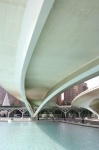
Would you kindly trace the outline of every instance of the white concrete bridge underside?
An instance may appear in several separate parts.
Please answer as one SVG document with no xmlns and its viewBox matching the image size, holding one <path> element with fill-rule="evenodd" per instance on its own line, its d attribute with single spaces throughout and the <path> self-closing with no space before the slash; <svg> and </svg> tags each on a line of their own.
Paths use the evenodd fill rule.
<svg viewBox="0 0 99 150">
<path fill-rule="evenodd" d="M 95 87 L 95 88 L 90 89 L 83 92 L 76 97 L 72 102 L 72 106 L 74 106 L 80 108 L 84 108 L 89 110 L 97 116 L 98 116 L 99 119 L 99 87 Z"/>
<path fill-rule="evenodd" d="M 65 0 L 21 0 L 9 0 L 9 2 L 6 0 L 2 0 L 0 3 L 0 40 L 0 84 L 9 92 L 16 97 L 25 102 L 26 106 L 30 113 L 32 117 L 35 117 L 40 110 L 44 107 L 55 106 L 56 95 L 74 85 L 96 76 L 99 75 L 99 18 L 99 2 L 96 0 L 88 0 L 84 1 L 74 0 L 69 1 Z M 34 115 L 33 111 L 33 107 L 39 106 Z"/>
</svg>

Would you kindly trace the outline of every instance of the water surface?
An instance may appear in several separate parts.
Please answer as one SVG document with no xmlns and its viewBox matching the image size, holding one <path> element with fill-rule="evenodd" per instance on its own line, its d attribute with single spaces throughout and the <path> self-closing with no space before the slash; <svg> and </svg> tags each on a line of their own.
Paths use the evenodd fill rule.
<svg viewBox="0 0 99 150">
<path fill-rule="evenodd" d="M 99 129 L 97 128 L 92 128 L 74 125 L 72 125 L 64 123 L 59 123 L 48 121 L 39 121 L 35 122 L 27 122 L 19 123 L 21 122 L 16 123 L 16 122 L 11 123 L 1 122 L 0 125 L 0 150 L 98 150 L 99 148 Z"/>
</svg>

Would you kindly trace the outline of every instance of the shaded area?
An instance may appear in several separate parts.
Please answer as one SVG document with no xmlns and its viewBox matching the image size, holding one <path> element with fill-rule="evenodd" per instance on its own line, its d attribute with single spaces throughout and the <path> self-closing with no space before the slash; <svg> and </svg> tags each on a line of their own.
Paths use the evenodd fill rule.
<svg viewBox="0 0 99 150">
<path fill-rule="evenodd" d="M 22 115 L 21 111 L 17 110 L 15 110 L 11 112 L 9 116 L 10 117 L 15 117 L 17 113 L 17 117 L 22 117 Z"/>
<path fill-rule="evenodd" d="M 41 130 L 55 142 L 56 142 L 60 145 L 65 149 L 70 150 L 86 150 L 91 149 L 89 150 L 98 149 L 98 139 L 96 138 L 99 138 L 99 130 L 97 129 L 90 128 L 78 126 L 67 124 L 61 123 L 57 123 L 41 122 L 41 121 L 37 123 L 37 124 L 40 129 Z"/>
</svg>

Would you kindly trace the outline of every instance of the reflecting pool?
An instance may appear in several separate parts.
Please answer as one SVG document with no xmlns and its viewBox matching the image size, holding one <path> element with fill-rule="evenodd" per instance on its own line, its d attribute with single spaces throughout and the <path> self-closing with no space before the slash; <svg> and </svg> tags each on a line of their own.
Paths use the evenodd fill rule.
<svg viewBox="0 0 99 150">
<path fill-rule="evenodd" d="M 72 125 L 64 123 L 59 123 L 48 121 L 39 121 L 35 122 L 22 122 L 24 123 L 16 122 L 11 123 L 3 122 L 0 123 L 0 150 L 98 150 L 99 148 L 99 129 L 97 128 L 81 127 L 83 126 Z"/>
</svg>

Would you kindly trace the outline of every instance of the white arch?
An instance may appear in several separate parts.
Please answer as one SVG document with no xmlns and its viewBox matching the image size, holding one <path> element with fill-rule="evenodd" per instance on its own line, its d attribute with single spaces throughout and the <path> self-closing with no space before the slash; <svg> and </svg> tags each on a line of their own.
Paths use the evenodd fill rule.
<svg viewBox="0 0 99 150">
<path fill-rule="evenodd" d="M 96 109 L 93 102 L 94 102 L 96 99 L 99 106 L 99 87 L 94 87 L 96 88 L 89 89 L 83 92 L 76 97 L 75 98 L 72 102 L 72 106 L 84 108 L 89 110 L 93 113 L 98 116 L 99 119 L 99 113 L 94 109 Z"/>
<path fill-rule="evenodd" d="M 57 94 L 74 85 L 82 82 L 93 77 L 97 76 L 99 72 L 99 32 L 99 24 L 98 20 L 99 8 L 99 1 L 95 0 L 88 0 L 80 2 L 79 0 L 74 1 L 74 0 L 69 1 L 63 0 L 22 0 L 22 2 L 17 0 L 13 1 L 9 0 L 9 2 L 5 1 L 0 2 L 0 4 L 3 8 L 0 14 L 2 19 L 0 21 L 0 32 L 4 32 L 4 34 L 0 35 L 0 49 L 1 53 L 0 58 L 0 84 L 8 91 L 17 98 L 24 101 L 32 117 L 36 115 L 45 105 L 53 106 L 55 104 L 52 99 Z M 79 9 L 76 9 L 81 5 L 86 7 L 86 11 L 83 13 L 79 13 Z M 33 109 L 35 106 L 39 107 L 34 115 Z M 10 11 L 4 11 L 6 7 Z M 90 13 L 86 12 L 90 9 Z M 46 102 L 50 101 L 50 104 Z M 10 6 L 11 9 L 9 9 L 9 4 Z M 98 9 L 93 9 L 96 7 Z M 89 5 L 86 4 L 89 3 Z"/>
<path fill-rule="evenodd" d="M 72 79 L 66 83 L 65 83 L 58 88 L 54 90 L 56 91 L 51 91 L 53 92 L 49 94 L 38 108 L 34 114 L 34 118 L 36 116 L 39 111 L 43 108 L 45 104 L 53 98 L 53 97 L 67 88 L 74 85 L 74 84 L 78 83 L 82 81 L 85 81 L 87 79 L 85 78 L 90 78 L 90 77 L 99 73 L 99 65 L 95 66 L 97 67 L 94 67 L 91 69 L 81 74 L 75 78 Z"/>
<path fill-rule="evenodd" d="M 31 106 L 27 100 L 25 93 L 25 83 L 24 85 L 25 79 L 26 71 L 31 57 L 35 47 L 38 39 L 43 27 L 47 17 L 53 4 L 54 0 L 48 0 L 44 1 L 44 0 L 39 1 L 39 0 L 34 1 L 32 0 L 28 0 L 26 9 L 24 15 L 23 22 L 22 26 L 21 33 L 18 46 L 17 56 L 16 69 L 16 77 L 18 88 L 21 93 L 22 98 L 32 117 L 33 115 L 33 111 Z M 19 57 L 22 56 L 22 58 Z M 45 12 L 46 10 L 46 14 Z M 23 52 L 23 56 L 22 54 Z"/>
<path fill-rule="evenodd" d="M 9 117 L 10 115 L 13 111 L 17 110 L 22 114 L 21 110 L 17 109 L 13 109 L 13 110 L 9 112 Z"/>
</svg>

